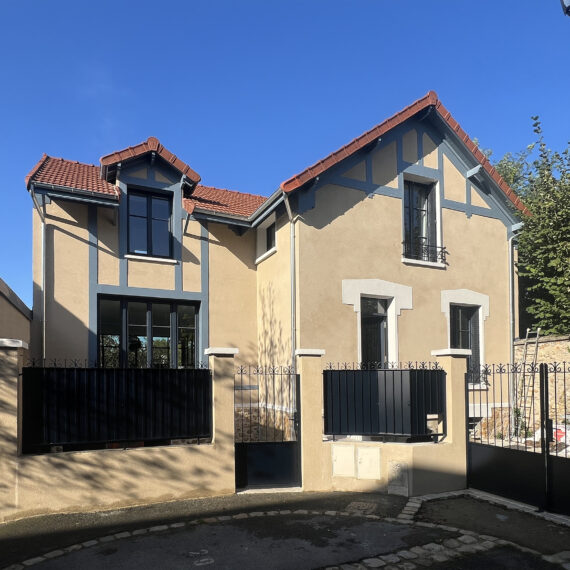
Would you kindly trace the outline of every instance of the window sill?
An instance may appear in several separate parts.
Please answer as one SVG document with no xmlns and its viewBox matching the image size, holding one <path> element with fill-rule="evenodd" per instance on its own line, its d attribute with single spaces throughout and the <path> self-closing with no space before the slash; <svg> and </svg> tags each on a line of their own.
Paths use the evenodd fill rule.
<svg viewBox="0 0 570 570">
<path fill-rule="evenodd" d="M 155 257 L 143 255 L 130 254 L 126 254 L 124 259 L 145 261 L 157 263 L 163 263 L 168 264 L 175 265 L 179 264 L 179 261 L 174 259 L 169 258 L 165 258 Z"/>
<path fill-rule="evenodd" d="M 407 265 L 412 265 L 430 267 L 441 269 L 446 269 L 446 264 L 442 262 L 435 262 L 420 260 L 413 259 L 402 257 L 401 262 Z"/>
<path fill-rule="evenodd" d="M 472 356 L 472 351 L 469 349 L 446 348 L 444 349 L 432 350 L 431 353 L 432 356 L 437 356 L 441 357 L 446 356 L 450 356 L 467 357 Z"/>
<path fill-rule="evenodd" d="M 479 383 L 468 383 L 468 390 L 477 391 L 488 391 L 489 389 L 488 385 Z"/>
<path fill-rule="evenodd" d="M 278 248 L 274 247 L 268 250 L 256 259 L 255 262 L 256 265 L 260 263 L 271 256 L 275 253 L 276 253 Z"/>
</svg>

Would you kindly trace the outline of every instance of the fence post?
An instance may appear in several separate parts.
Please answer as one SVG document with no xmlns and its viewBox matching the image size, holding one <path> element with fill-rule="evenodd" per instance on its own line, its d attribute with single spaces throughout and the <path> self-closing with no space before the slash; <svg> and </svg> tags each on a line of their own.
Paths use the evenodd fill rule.
<svg viewBox="0 0 570 570">
<path fill-rule="evenodd" d="M 467 469 L 468 403 L 466 384 L 467 358 L 463 356 L 447 354 L 439 354 L 437 359 L 442 368 L 446 371 L 446 403 L 447 437 L 442 441 L 453 445 L 453 461 L 456 472 L 463 480 L 463 489 L 467 483 Z"/>
<path fill-rule="evenodd" d="M 304 491 L 321 490 L 329 487 L 325 482 L 330 476 L 332 468 L 330 455 L 325 452 L 323 444 L 323 362 L 324 350 L 314 349 L 297 349 L 296 353 L 300 378 L 301 426 L 301 457 L 302 485 Z"/>
<path fill-rule="evenodd" d="M 541 436 L 541 452 L 543 457 L 544 477 L 544 509 L 550 511 L 552 494 L 552 481 L 551 460 L 549 451 L 550 443 L 552 440 L 552 421 L 549 417 L 549 396 L 548 373 L 548 365 L 542 362 L 539 366 L 540 396 L 540 414 Z"/>
<path fill-rule="evenodd" d="M 212 415 L 213 429 L 213 437 L 212 441 L 220 455 L 220 463 L 219 476 L 228 478 L 227 484 L 222 487 L 235 490 L 235 456 L 234 433 L 234 380 L 235 368 L 234 357 L 240 352 L 235 348 L 227 348 L 213 347 L 205 349 L 204 354 L 209 357 L 209 366 L 212 376 L 213 411 Z"/>
<path fill-rule="evenodd" d="M 18 505 L 17 491 L 18 485 L 18 471 L 17 466 L 19 453 L 21 422 L 19 418 L 21 411 L 19 405 L 19 378 L 27 352 L 27 343 L 18 340 L 6 339 L 0 339 L 0 523 L 4 516 L 8 516 L 10 511 L 17 509 Z"/>
</svg>

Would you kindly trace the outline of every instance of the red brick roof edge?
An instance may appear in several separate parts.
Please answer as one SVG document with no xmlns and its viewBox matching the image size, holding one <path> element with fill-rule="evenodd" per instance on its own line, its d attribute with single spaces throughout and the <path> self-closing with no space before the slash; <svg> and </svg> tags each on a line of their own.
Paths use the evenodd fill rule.
<svg viewBox="0 0 570 570">
<path fill-rule="evenodd" d="M 192 168 L 163 146 L 157 138 L 151 136 L 146 141 L 109 154 L 101 157 L 100 162 L 102 167 L 109 167 L 123 161 L 137 158 L 145 154 L 152 152 L 156 152 L 159 156 L 176 169 L 182 174 L 186 175 L 192 182 L 196 184 L 202 179 Z"/>
<path fill-rule="evenodd" d="M 298 174 L 283 182 L 279 187 L 286 193 L 291 193 L 364 147 L 379 137 L 401 124 L 414 115 L 432 105 L 441 117 L 472 154 L 515 207 L 526 215 L 531 215 L 529 211 L 520 199 L 499 174 L 487 158 L 465 132 L 439 99 L 436 91 L 429 91 L 426 95 L 342 147 Z"/>
<path fill-rule="evenodd" d="M 42 157 L 40 159 L 28 174 L 25 178 L 26 188 L 29 189 L 30 187 L 30 182 L 32 178 L 33 178 L 43 165 L 48 159 L 49 158 L 47 154 L 43 153 Z"/>
</svg>

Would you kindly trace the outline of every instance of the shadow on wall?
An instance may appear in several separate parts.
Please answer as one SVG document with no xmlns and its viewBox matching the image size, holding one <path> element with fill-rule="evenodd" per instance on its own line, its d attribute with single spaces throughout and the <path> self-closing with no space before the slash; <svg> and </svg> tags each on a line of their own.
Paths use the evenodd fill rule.
<svg viewBox="0 0 570 570">
<path fill-rule="evenodd" d="M 282 366 L 291 364 L 291 345 L 290 330 L 283 327 L 283 316 L 278 314 L 277 303 L 283 304 L 284 310 L 289 307 L 289 299 L 282 300 L 277 297 L 274 284 L 270 281 L 262 284 L 259 290 L 259 311 L 260 317 L 258 326 L 259 364 L 263 366 Z"/>
<path fill-rule="evenodd" d="M 9 377 L 3 372 L 0 384 L 0 456 L 2 465 L 0 483 L 0 515 L 9 516 L 14 509 L 21 515 L 69 509 L 98 508 L 213 494 L 231 489 L 231 483 L 223 489 L 219 480 L 233 481 L 233 434 L 216 429 L 214 444 L 189 445 L 54 453 L 50 454 L 17 456 L 16 417 L 17 374 Z M 0 355 L 0 370 L 4 372 L 10 363 Z"/>
</svg>

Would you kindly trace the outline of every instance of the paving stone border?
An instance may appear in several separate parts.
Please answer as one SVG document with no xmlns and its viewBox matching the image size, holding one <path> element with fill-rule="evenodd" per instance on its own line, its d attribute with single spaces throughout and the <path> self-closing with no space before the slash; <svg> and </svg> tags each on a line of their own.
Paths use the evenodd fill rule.
<svg viewBox="0 0 570 570">
<path fill-rule="evenodd" d="M 187 521 L 153 526 L 129 531 L 124 531 L 68 546 L 3 568 L 2 570 L 21 570 L 70 553 L 127 538 L 185 528 L 200 524 L 208 524 L 268 516 L 304 515 L 309 516 L 347 516 L 441 530 L 459 533 L 460 537 L 444 539 L 441 544 L 433 542 L 405 550 L 401 550 L 335 566 L 327 566 L 326 570 L 350 570 L 374 568 L 384 568 L 384 570 L 412 570 L 448 561 L 456 557 L 468 555 L 505 545 L 513 547 L 522 552 L 540 556 L 546 561 L 559 564 L 566 570 L 570 570 L 570 551 L 565 551 L 550 555 L 543 555 L 538 551 L 492 536 L 478 534 L 470 530 L 413 520 L 423 503 L 427 501 L 465 496 L 469 496 L 511 509 L 523 511 L 543 519 L 570 527 L 570 517 L 539 512 L 537 508 L 482 492 L 469 489 L 465 490 L 411 497 L 396 518 L 361 513 L 357 511 L 313 510 L 302 509 L 292 510 L 288 509 L 265 511 L 242 512 L 236 514 L 194 518 Z"/>
</svg>

